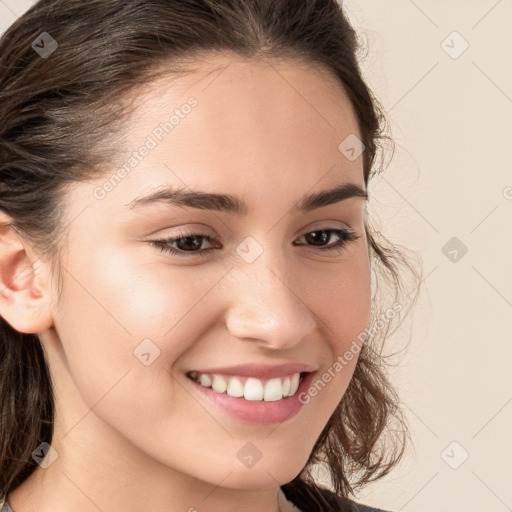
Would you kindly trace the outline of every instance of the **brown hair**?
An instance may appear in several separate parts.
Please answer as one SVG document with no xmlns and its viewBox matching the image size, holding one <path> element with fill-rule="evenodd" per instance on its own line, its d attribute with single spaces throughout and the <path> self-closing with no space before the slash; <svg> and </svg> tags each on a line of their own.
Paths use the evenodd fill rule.
<svg viewBox="0 0 512 512">
<path fill-rule="evenodd" d="M 194 59 L 223 52 L 247 58 L 270 57 L 299 59 L 324 66 L 335 74 L 356 109 L 363 145 L 364 183 L 383 169 L 384 141 L 393 149 L 381 107 L 363 80 L 357 59 L 361 46 L 340 4 L 332 0 L 53 0 L 40 0 L 4 33 L 0 41 L 0 208 L 12 218 L 11 226 L 34 244 L 34 248 L 51 262 L 52 270 L 59 271 L 59 241 L 64 233 L 60 206 L 67 184 L 104 174 L 104 165 L 119 157 L 124 124 L 131 112 L 129 101 L 120 101 L 161 75 L 177 75 L 194 65 Z M 307 465 L 294 480 L 283 487 L 286 494 L 306 510 L 332 510 L 313 496 L 314 480 L 312 469 L 316 463 L 324 464 L 330 475 L 332 487 L 339 496 L 347 496 L 356 488 L 387 474 L 401 459 L 409 435 L 396 393 L 386 375 L 387 356 L 382 355 L 382 343 L 401 314 L 380 329 L 370 329 L 348 389 L 316 443 Z M 50 374 L 38 335 L 18 333 L 0 316 L 0 497 L 17 488 L 37 467 L 30 454 L 42 441 L 52 442 L 54 407 Z M 403 268 L 418 276 L 399 248 L 386 240 L 376 228 L 365 225 L 372 264 L 379 281 L 373 301 L 375 307 L 381 303 L 377 295 L 389 298 L 384 282 L 394 289 L 394 300 L 401 300 Z M 31 45 L 45 31 L 59 44 L 53 53 L 42 58 Z"/>
</svg>

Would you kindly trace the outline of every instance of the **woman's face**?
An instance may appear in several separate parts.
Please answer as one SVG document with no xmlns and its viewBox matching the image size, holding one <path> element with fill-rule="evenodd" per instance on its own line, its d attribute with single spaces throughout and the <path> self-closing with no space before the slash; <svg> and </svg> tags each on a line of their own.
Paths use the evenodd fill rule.
<svg viewBox="0 0 512 512">
<path fill-rule="evenodd" d="M 365 191 L 358 125 L 348 97 L 325 70 L 292 61 L 252 62 L 216 56 L 181 78 L 158 80 L 137 100 L 140 106 L 129 122 L 129 153 L 123 165 L 106 170 L 102 178 L 74 184 L 65 196 L 66 231 L 61 302 L 54 301 L 54 329 L 43 334 L 57 391 L 56 447 L 64 435 L 89 455 L 81 463 L 122 459 L 121 472 L 134 467 L 196 479 L 229 488 L 254 488 L 286 483 L 295 477 L 306 463 L 315 442 L 348 387 L 358 357 L 338 359 L 357 344 L 370 319 L 370 273 L 365 225 L 365 198 L 351 195 L 312 202 L 306 199 L 348 183 Z M 292 392 L 296 373 L 306 377 L 293 396 L 277 399 Z M 357 236 L 343 243 L 346 228 Z M 194 191 L 209 195 L 186 199 Z M 173 243 L 154 241 L 182 237 Z"/>
</svg>

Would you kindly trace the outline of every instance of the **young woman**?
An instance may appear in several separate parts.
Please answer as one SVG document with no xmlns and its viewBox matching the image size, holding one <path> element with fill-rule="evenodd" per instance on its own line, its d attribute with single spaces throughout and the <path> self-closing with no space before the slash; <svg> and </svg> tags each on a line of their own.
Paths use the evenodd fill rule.
<svg viewBox="0 0 512 512">
<path fill-rule="evenodd" d="M 349 497 L 358 488 L 388 473 L 401 460 L 408 433 L 396 395 L 387 378 L 380 344 L 406 308 L 399 294 L 403 270 L 413 269 L 399 251 L 371 226 L 366 211 L 369 179 L 379 170 L 380 140 L 385 138 L 382 113 L 359 72 L 356 35 L 336 0 L 41 0 L 9 28 L 0 41 L 0 423 L 0 497 L 4 512 L 48 512 L 57 510 L 123 512 L 330 511 L 372 511 Z"/>
</svg>

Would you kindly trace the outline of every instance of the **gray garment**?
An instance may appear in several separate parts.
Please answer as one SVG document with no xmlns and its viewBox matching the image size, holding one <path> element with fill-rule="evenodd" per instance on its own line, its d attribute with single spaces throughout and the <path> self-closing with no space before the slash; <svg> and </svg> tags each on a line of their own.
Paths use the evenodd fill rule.
<svg viewBox="0 0 512 512">
<path fill-rule="evenodd" d="M 0 512 L 13 512 L 13 511 L 9 505 L 8 502 L 4 502 L 3 500 L 0 500 Z"/>
<path fill-rule="evenodd" d="M 353 512 L 391 512 L 389 511 L 384 511 L 384 510 L 371 507 L 359 504 L 355 502 L 352 502 L 351 504 Z"/>
<path fill-rule="evenodd" d="M 302 486 L 303 496 L 300 500 L 309 503 L 305 507 L 301 509 L 304 512 L 318 511 L 322 510 L 345 511 L 350 510 L 350 512 L 392 512 L 364 505 L 356 502 L 346 497 L 341 497 L 329 490 L 320 486 L 303 483 Z"/>
</svg>

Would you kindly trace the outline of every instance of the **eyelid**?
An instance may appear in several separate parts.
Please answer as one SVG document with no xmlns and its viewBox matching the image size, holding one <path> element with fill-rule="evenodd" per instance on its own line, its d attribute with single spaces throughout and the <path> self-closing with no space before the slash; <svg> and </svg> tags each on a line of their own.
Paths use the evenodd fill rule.
<svg viewBox="0 0 512 512">
<path fill-rule="evenodd" d="M 161 240 L 178 238 L 190 236 L 202 236 L 207 237 L 213 240 L 221 238 L 219 234 L 213 228 L 207 227 L 203 227 L 203 224 L 187 224 L 187 227 L 178 227 L 171 233 L 159 235 L 158 238 Z M 301 228 L 295 232 L 292 236 L 294 239 L 316 230 L 345 229 L 355 231 L 351 226 L 346 223 L 333 219 L 326 219 L 324 220 L 316 221 L 311 224 Z M 155 239 L 155 235 L 151 235 L 154 239 Z"/>
<path fill-rule="evenodd" d="M 337 229 L 341 229 L 354 230 L 349 224 L 338 220 L 332 219 L 320 220 L 298 230 L 295 234 L 295 236 L 301 236 L 312 231 L 321 230 Z"/>
<path fill-rule="evenodd" d="M 203 224 L 194 224 L 187 224 L 175 226 L 169 226 L 151 233 L 144 238 L 157 238 L 164 239 L 195 235 L 199 235 L 199 234 L 213 238 L 219 238 L 220 236 L 216 230 Z"/>
</svg>

